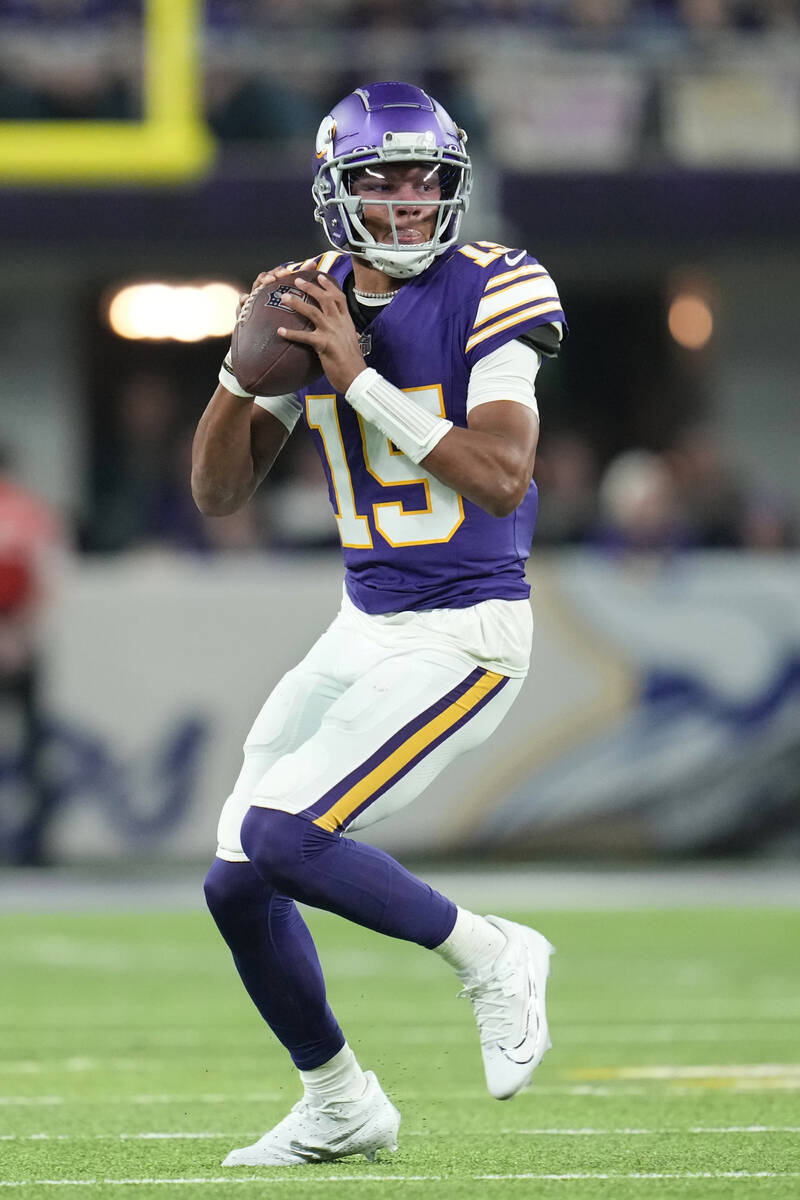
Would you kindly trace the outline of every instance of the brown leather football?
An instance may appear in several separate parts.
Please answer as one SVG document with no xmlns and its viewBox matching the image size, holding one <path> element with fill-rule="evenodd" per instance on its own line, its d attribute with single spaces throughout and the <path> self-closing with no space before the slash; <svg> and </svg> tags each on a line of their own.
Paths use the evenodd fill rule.
<svg viewBox="0 0 800 1200">
<path fill-rule="evenodd" d="M 312 323 L 285 305 L 284 298 L 289 292 L 315 305 L 316 301 L 295 286 L 294 279 L 299 278 L 316 281 L 320 274 L 313 270 L 302 270 L 280 278 L 272 285 L 263 285 L 250 293 L 242 308 L 233 331 L 231 347 L 231 361 L 234 374 L 241 387 L 254 395 L 271 396 L 292 393 L 308 385 L 324 373 L 319 358 L 311 347 L 288 341 L 278 334 L 278 328 L 301 330 L 313 328 Z"/>
</svg>

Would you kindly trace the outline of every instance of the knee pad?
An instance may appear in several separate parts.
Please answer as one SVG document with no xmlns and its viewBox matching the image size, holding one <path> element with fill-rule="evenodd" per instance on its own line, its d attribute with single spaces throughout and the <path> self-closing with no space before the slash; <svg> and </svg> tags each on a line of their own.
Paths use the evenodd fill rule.
<svg viewBox="0 0 800 1200">
<path fill-rule="evenodd" d="M 251 806 L 242 824 L 241 837 L 243 849 L 260 876 L 271 885 L 291 895 L 293 883 L 304 873 L 305 860 L 304 843 L 310 827 L 308 820 L 282 811 Z"/>
<path fill-rule="evenodd" d="M 215 857 L 204 881 L 204 890 L 207 906 L 216 920 L 223 919 L 227 913 L 240 912 L 243 906 L 264 899 L 265 885 L 250 863 L 242 862 L 233 863 Z"/>
</svg>

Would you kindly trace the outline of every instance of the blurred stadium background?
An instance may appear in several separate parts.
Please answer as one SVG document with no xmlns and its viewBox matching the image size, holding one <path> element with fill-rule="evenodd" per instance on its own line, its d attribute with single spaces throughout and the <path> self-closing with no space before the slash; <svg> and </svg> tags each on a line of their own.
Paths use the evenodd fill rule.
<svg viewBox="0 0 800 1200">
<path fill-rule="evenodd" d="M 541 372 L 540 520 L 531 567 L 537 630 L 533 673 L 511 717 L 481 754 L 452 770 L 430 798 L 373 832 L 382 845 L 411 859 L 648 863 L 714 857 L 792 865 L 800 853 L 800 8 L 789 0 L 440 0 L 410 5 L 370 0 L 0 0 L 0 860 L 7 865 L 204 861 L 214 851 L 216 814 L 238 767 L 241 740 L 268 687 L 295 661 L 334 612 L 342 578 L 323 477 L 299 431 L 251 508 L 229 519 L 203 519 L 188 493 L 189 443 L 229 340 L 236 296 L 262 268 L 324 248 L 312 220 L 309 156 L 319 118 L 354 85 L 374 78 L 407 78 L 428 87 L 469 131 L 478 187 L 464 235 L 529 248 L 558 280 L 573 331 L 560 361 Z"/>
</svg>

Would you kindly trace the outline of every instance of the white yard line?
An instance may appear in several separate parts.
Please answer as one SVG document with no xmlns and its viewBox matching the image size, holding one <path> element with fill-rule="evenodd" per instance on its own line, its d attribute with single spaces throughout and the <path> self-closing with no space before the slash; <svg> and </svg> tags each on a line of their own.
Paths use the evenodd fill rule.
<svg viewBox="0 0 800 1200">
<path fill-rule="evenodd" d="M 253 1103 L 294 1102 L 294 1095 L 287 1092 L 232 1094 L 215 1093 L 186 1095 L 154 1094 L 124 1096 L 106 1094 L 80 1098 L 60 1095 L 26 1096 L 0 1095 L 0 1108 L 29 1107 L 55 1107 L 68 1104 L 74 1107 L 99 1105 L 112 1106 L 175 1104 L 196 1104 L 223 1105 L 242 1102 Z M 770 1091 L 800 1091 L 800 1076 L 736 1077 L 721 1079 L 707 1076 L 687 1086 L 669 1085 L 669 1097 L 697 1097 L 698 1091 L 707 1088 L 724 1088 L 728 1093 Z M 534 1085 L 533 1091 L 538 1096 L 587 1096 L 614 1100 L 625 1097 L 660 1098 L 665 1094 L 653 1086 L 610 1082 L 606 1084 L 586 1082 L 560 1085 Z M 451 1089 L 437 1093 L 440 1100 L 453 1099 L 486 1101 L 486 1090 L 477 1089 Z M 430 1100 L 430 1093 L 402 1090 L 403 1101 Z"/>
<path fill-rule="evenodd" d="M 258 1137 L 262 1131 L 241 1131 L 237 1133 L 193 1132 L 150 1132 L 109 1134 L 50 1134 L 46 1133 L 24 1134 L 0 1134 L 0 1141 L 80 1141 L 103 1140 L 119 1141 L 134 1140 L 203 1140 L 207 1139 L 234 1140 L 238 1137 L 243 1140 L 251 1136 Z"/>
<path fill-rule="evenodd" d="M 783 1028 L 772 1023 L 741 1022 L 728 1024 L 639 1025 L 613 1027 L 558 1025 L 559 1044 L 621 1044 L 648 1045 L 680 1041 L 701 1044 L 740 1045 L 744 1036 L 763 1042 L 796 1044 L 797 1029 L 788 1021 Z M 74 1055 L 67 1058 L 44 1057 L 0 1062 L 0 1075 L 41 1074 L 50 1071 L 84 1072 L 112 1070 L 126 1071 L 170 1069 L 170 1062 L 154 1057 L 129 1057 L 97 1055 Z M 392 1039 L 398 1045 L 458 1045 L 475 1041 L 475 1029 L 470 1027 L 393 1028 Z M 252 1055 L 232 1052 L 243 1050 L 247 1040 L 243 1037 L 240 1042 L 229 1042 L 208 1053 L 204 1050 L 204 1061 L 223 1061 L 227 1066 L 252 1062 Z M 182 1038 L 161 1040 L 152 1038 L 147 1034 L 148 1049 L 152 1051 L 160 1045 L 179 1052 L 196 1050 L 201 1041 Z"/>
<path fill-rule="evenodd" d="M 151 1024 L 148 1018 L 152 1014 L 144 1000 L 141 1005 L 115 1004 L 112 1011 L 106 1005 L 91 1003 L 55 1005 L 48 1002 L 39 1003 L 34 997 L 20 1005 L 0 1004 L 0 1023 L 12 1026 L 17 1034 L 28 1033 L 36 1038 L 63 1039 L 66 1025 L 85 1036 L 105 1035 L 111 1038 L 130 1032 L 166 1040 L 208 1040 L 209 1036 L 225 1037 L 226 1042 L 252 1044 L 252 1034 L 248 1029 L 232 1027 L 219 1016 L 199 1026 L 188 1026 L 181 1018 L 183 1010 L 177 1005 L 173 1024 Z M 785 997 L 759 998 L 755 1016 L 752 1003 L 703 994 L 702 1011 L 693 1014 L 685 1004 L 679 1020 L 673 1012 L 668 1015 L 653 1015 L 650 1024 L 702 1025 L 800 1020 L 800 999 Z M 559 1028 L 593 1027 L 597 1032 L 620 1027 L 615 1019 L 605 1020 L 597 1016 L 595 1007 L 575 998 L 565 997 L 561 999 Z M 455 990 L 431 996 L 426 1006 L 426 1024 L 436 1023 L 446 1028 L 451 1022 Z M 407 1005 L 388 1001 L 381 1004 L 381 1016 L 394 1025 L 411 1024 Z"/>
<path fill-rule="evenodd" d="M 788 1023 L 783 1027 L 757 1022 L 743 1022 L 731 1024 L 638 1025 L 612 1027 L 558 1025 L 559 1044 L 653 1045 L 657 1043 L 672 1044 L 678 1041 L 703 1045 L 740 1046 L 744 1035 L 759 1042 L 775 1044 L 773 1050 L 792 1049 L 797 1040 L 797 1029 Z M 74 1055 L 66 1058 L 39 1058 L 0 1062 L 0 1076 L 37 1076 L 60 1073 L 70 1074 L 160 1072 L 170 1068 L 163 1058 Z M 598 1068 L 596 1074 L 588 1069 L 583 1078 L 653 1079 L 734 1076 L 800 1075 L 800 1064 L 794 1070 L 745 1067 L 716 1069 L 673 1067 L 637 1068 Z M 462 1028 L 393 1029 L 392 1038 L 396 1045 L 472 1045 L 475 1039 L 474 1026 Z M 243 1069 L 252 1062 L 252 1056 L 232 1053 L 224 1047 L 213 1053 L 203 1055 L 206 1062 L 224 1062 L 228 1069 L 239 1064 Z M 187 1042 L 183 1048 L 193 1048 Z"/>
<path fill-rule="evenodd" d="M 69 1058 L 52 1060 L 43 1059 L 14 1061 L 0 1063 L 0 1074 L 11 1075 L 35 1075 L 53 1072 L 81 1073 L 100 1071 L 145 1071 L 165 1068 L 164 1062 L 156 1059 L 109 1057 L 74 1056 Z"/>
<path fill-rule="evenodd" d="M 472 1176 L 477 1181 L 500 1181 L 523 1180 L 554 1181 L 604 1180 L 617 1180 L 621 1181 L 638 1180 L 747 1180 L 763 1178 L 800 1178 L 800 1172 L 780 1172 L 764 1171 L 758 1172 L 659 1172 L 621 1173 L 607 1172 L 548 1174 L 543 1173 L 493 1174 Z"/>
<path fill-rule="evenodd" d="M 730 1078 L 800 1078 L 800 1062 L 788 1063 L 756 1063 L 744 1064 L 680 1065 L 667 1064 L 659 1065 L 610 1067 L 606 1068 L 587 1068 L 571 1072 L 573 1078 L 604 1080 L 616 1079 L 629 1080 L 652 1080 Z"/>
<path fill-rule="evenodd" d="M 640 1044 L 649 1045 L 655 1042 L 671 1043 L 679 1039 L 686 1042 L 735 1044 L 740 1045 L 745 1034 L 761 1041 L 790 1042 L 794 1045 L 797 1039 L 797 1030 L 787 1023 L 785 1028 L 776 1027 L 772 1022 L 743 1021 L 726 1023 L 638 1024 L 613 1026 L 558 1024 L 557 1033 L 560 1042 L 577 1044 L 606 1042 L 613 1044 Z M 475 1032 L 473 1027 L 400 1028 L 394 1027 L 391 1040 L 399 1044 L 413 1045 L 466 1043 L 474 1040 Z"/>
<path fill-rule="evenodd" d="M 800 1126 L 772 1126 L 753 1125 L 747 1126 L 667 1128 L 610 1128 L 606 1129 L 592 1128 L 552 1128 L 506 1129 L 501 1130 L 501 1134 L 509 1134 L 539 1136 L 568 1136 L 572 1137 L 591 1136 L 640 1136 L 686 1135 L 790 1134 L 800 1134 Z"/>
<path fill-rule="evenodd" d="M 63 1186 L 69 1187 L 183 1185 L 257 1184 L 296 1183 L 307 1185 L 313 1183 L 357 1183 L 367 1181 L 382 1183 L 397 1182 L 437 1182 L 463 1184 L 465 1176 L 378 1174 L 363 1174 L 326 1176 L 288 1168 L 280 1175 L 221 1176 L 177 1178 L 100 1178 L 78 1179 L 30 1179 L 15 1181 L 0 1181 L 0 1187 Z M 511 1181 L 530 1180 L 534 1181 L 651 1180 L 738 1180 L 800 1178 L 800 1171 L 710 1172 L 649 1172 L 625 1173 L 603 1172 L 567 1173 L 520 1173 L 472 1175 L 465 1178 L 478 1182 Z"/>
<path fill-rule="evenodd" d="M 568 1137 L 603 1136 L 726 1135 L 800 1134 L 800 1126 L 777 1126 L 752 1125 L 746 1126 L 667 1128 L 531 1128 L 469 1131 L 468 1136 L 564 1136 Z M 79 1141 L 102 1140 L 106 1141 L 149 1140 L 233 1140 L 261 1136 L 258 1130 L 239 1130 L 235 1132 L 191 1131 L 149 1131 L 132 1133 L 70 1134 L 35 1133 L 31 1134 L 0 1134 L 0 1141 Z M 448 1131 L 404 1130 L 404 1137 L 446 1137 L 461 1136 Z"/>
<path fill-rule="evenodd" d="M 136 1094 L 128 1096 L 114 1095 L 100 1095 L 78 1101 L 74 1096 L 53 1095 L 37 1096 L 10 1096 L 0 1095 L 0 1106 L 11 1107 L 20 1106 L 45 1107 L 79 1103 L 108 1105 L 114 1103 L 125 1105 L 177 1104 L 196 1103 L 225 1104 L 238 1102 L 267 1103 L 289 1099 L 288 1093 L 273 1092 L 244 1093 L 240 1095 L 216 1093 L 194 1094 Z"/>
</svg>

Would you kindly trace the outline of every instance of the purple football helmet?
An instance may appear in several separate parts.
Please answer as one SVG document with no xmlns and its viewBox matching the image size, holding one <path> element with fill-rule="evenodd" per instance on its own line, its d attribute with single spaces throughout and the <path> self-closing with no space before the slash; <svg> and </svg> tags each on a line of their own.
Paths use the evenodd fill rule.
<svg viewBox="0 0 800 1200">
<path fill-rule="evenodd" d="M 312 191 L 316 206 L 315 217 L 322 225 L 333 248 L 350 251 L 367 259 L 374 267 L 395 278 L 409 278 L 426 269 L 436 257 L 456 242 L 462 215 L 467 210 L 471 181 L 471 164 L 465 148 L 467 137 L 438 103 L 417 86 L 398 82 L 381 82 L 359 88 L 343 99 L 321 123 L 316 138 L 315 176 Z M 393 210 L 401 201 L 386 201 L 392 226 L 393 243 L 377 243 L 363 223 L 363 203 L 361 197 L 351 194 L 350 183 L 353 172 L 373 164 L 418 163 L 437 166 L 441 198 L 424 204 L 439 209 L 432 238 L 423 244 L 400 244 Z"/>
</svg>

